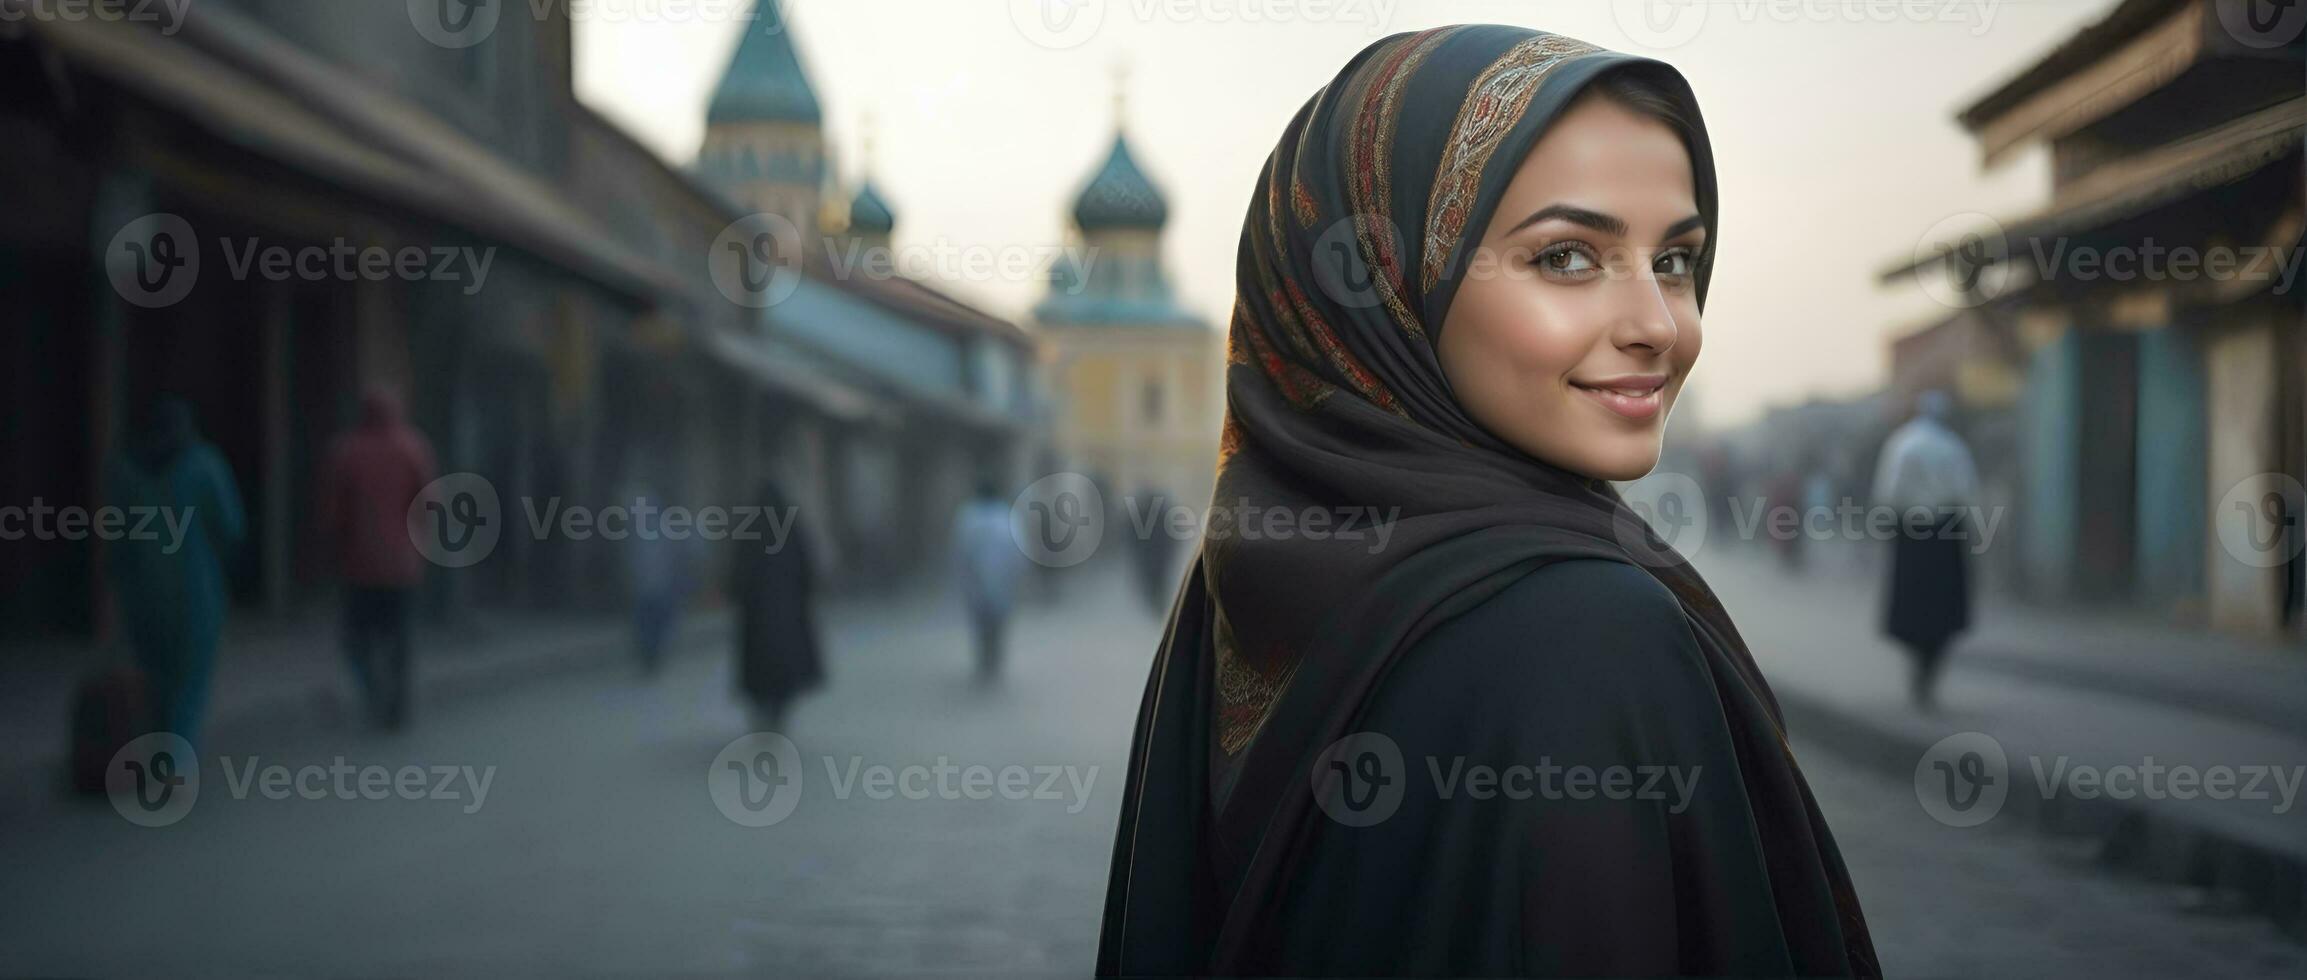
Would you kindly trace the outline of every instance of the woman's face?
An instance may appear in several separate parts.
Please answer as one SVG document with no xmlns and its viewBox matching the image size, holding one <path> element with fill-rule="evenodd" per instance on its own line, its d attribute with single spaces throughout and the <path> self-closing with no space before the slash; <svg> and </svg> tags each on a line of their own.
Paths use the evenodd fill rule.
<svg viewBox="0 0 2307 980">
<path fill-rule="evenodd" d="M 1670 127 L 1600 96 L 1577 100 L 1537 143 L 1513 175 L 1446 316 L 1438 345 L 1441 365 L 1460 403 L 1477 423 L 1532 456 L 1588 477 L 1620 481 L 1640 478 L 1656 466 L 1670 410 L 1702 346 L 1693 266 L 1704 239 L 1688 152 Z"/>
</svg>

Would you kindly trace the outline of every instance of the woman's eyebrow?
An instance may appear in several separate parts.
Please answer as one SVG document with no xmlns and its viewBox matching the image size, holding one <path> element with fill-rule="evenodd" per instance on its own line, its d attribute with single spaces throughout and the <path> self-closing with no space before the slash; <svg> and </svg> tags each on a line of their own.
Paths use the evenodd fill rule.
<svg viewBox="0 0 2307 980">
<path fill-rule="evenodd" d="M 1561 219 L 1614 236 L 1623 237 L 1627 232 L 1627 225 L 1624 220 L 1612 215 L 1568 204 L 1554 204 L 1540 209 L 1525 218 L 1505 234 L 1511 235 L 1529 226 L 1548 220 Z M 1669 240 L 1706 225 L 1703 215 L 1693 214 L 1678 221 L 1669 227 L 1662 236 L 1662 240 Z"/>
<path fill-rule="evenodd" d="M 1525 218 L 1505 234 L 1511 235 L 1533 224 L 1552 219 L 1561 219 L 1611 235 L 1623 237 L 1627 227 L 1623 220 L 1611 215 L 1567 204 L 1553 204 L 1540 209 Z"/>
</svg>

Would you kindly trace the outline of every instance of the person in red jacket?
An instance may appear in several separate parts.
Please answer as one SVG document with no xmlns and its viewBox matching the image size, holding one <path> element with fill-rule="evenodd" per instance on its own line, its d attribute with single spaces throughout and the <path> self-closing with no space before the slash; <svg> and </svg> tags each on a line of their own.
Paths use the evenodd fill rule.
<svg viewBox="0 0 2307 980">
<path fill-rule="evenodd" d="M 372 722 L 396 730 L 406 724 L 410 682 L 409 606 L 411 593 L 422 581 L 425 561 L 408 532 L 409 506 L 435 477 L 434 453 L 424 437 L 404 421 L 400 402 L 389 390 L 375 386 L 363 393 L 361 422 L 332 441 L 322 477 L 319 513 L 323 538 L 346 586 L 344 642 L 354 677 Z"/>
</svg>

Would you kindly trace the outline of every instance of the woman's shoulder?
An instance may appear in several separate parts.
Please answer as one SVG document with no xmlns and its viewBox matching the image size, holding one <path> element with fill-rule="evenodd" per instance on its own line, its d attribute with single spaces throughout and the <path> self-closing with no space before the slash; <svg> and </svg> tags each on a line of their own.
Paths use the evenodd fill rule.
<svg viewBox="0 0 2307 980">
<path fill-rule="evenodd" d="M 1658 578 L 1636 564 L 1604 559 L 1573 559 L 1549 563 L 1522 576 L 1504 589 L 1442 625 L 1427 639 L 1444 643 L 1516 638 L 1525 643 L 1533 639 L 1606 638 L 1674 641 L 1689 637 L 1688 622 L 1676 597 Z"/>
<path fill-rule="evenodd" d="M 1397 678 L 1420 688 L 1513 693 L 1480 700 L 1513 703 L 1533 697 L 1582 701 L 1657 697 L 1669 688 L 1696 694 L 1708 687 L 1704 658 L 1680 603 L 1663 583 L 1638 565 L 1602 559 L 1556 561 L 1531 572 L 1469 610 L 1442 623 L 1407 651 L 1397 667 Z"/>
</svg>

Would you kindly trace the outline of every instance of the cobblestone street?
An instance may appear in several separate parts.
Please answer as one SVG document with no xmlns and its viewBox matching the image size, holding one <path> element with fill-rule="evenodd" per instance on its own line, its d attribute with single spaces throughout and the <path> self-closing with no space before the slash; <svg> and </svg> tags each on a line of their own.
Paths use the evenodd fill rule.
<svg viewBox="0 0 2307 980">
<path fill-rule="evenodd" d="M 838 606 L 831 618 L 831 688 L 801 708 L 791 733 L 802 762 L 799 803 L 786 820 L 754 829 L 724 817 L 707 789 L 716 753 L 747 730 L 717 651 L 694 650 L 652 682 L 610 669 L 561 675 L 484 701 L 444 705 L 401 738 L 344 732 L 274 745 L 253 736 L 204 748 L 198 804 L 176 825 L 133 827 L 104 803 L 10 802 L 0 860 L 11 887 L 0 904 L 0 975 L 181 976 L 192 962 L 214 975 L 509 976 L 1083 976 L 1091 969 L 1126 744 L 1157 622 L 1114 582 L 1087 582 L 1021 620 L 1005 682 L 990 691 L 972 686 L 959 609 L 927 601 Z M 1815 743 L 1797 748 L 1860 886 L 1887 968 L 1894 976 L 2296 977 L 2307 958 L 2257 920 L 2186 914 L 2177 892 L 2112 876 L 2022 835 L 1941 827 L 1920 810 L 1911 786 L 1850 767 Z M 452 800 L 266 799 L 261 783 L 234 798 L 254 765 L 495 767 L 485 792 Z M 1031 775 L 1004 785 L 998 771 L 1014 765 Z M 997 781 L 965 775 L 983 765 Z"/>
</svg>

